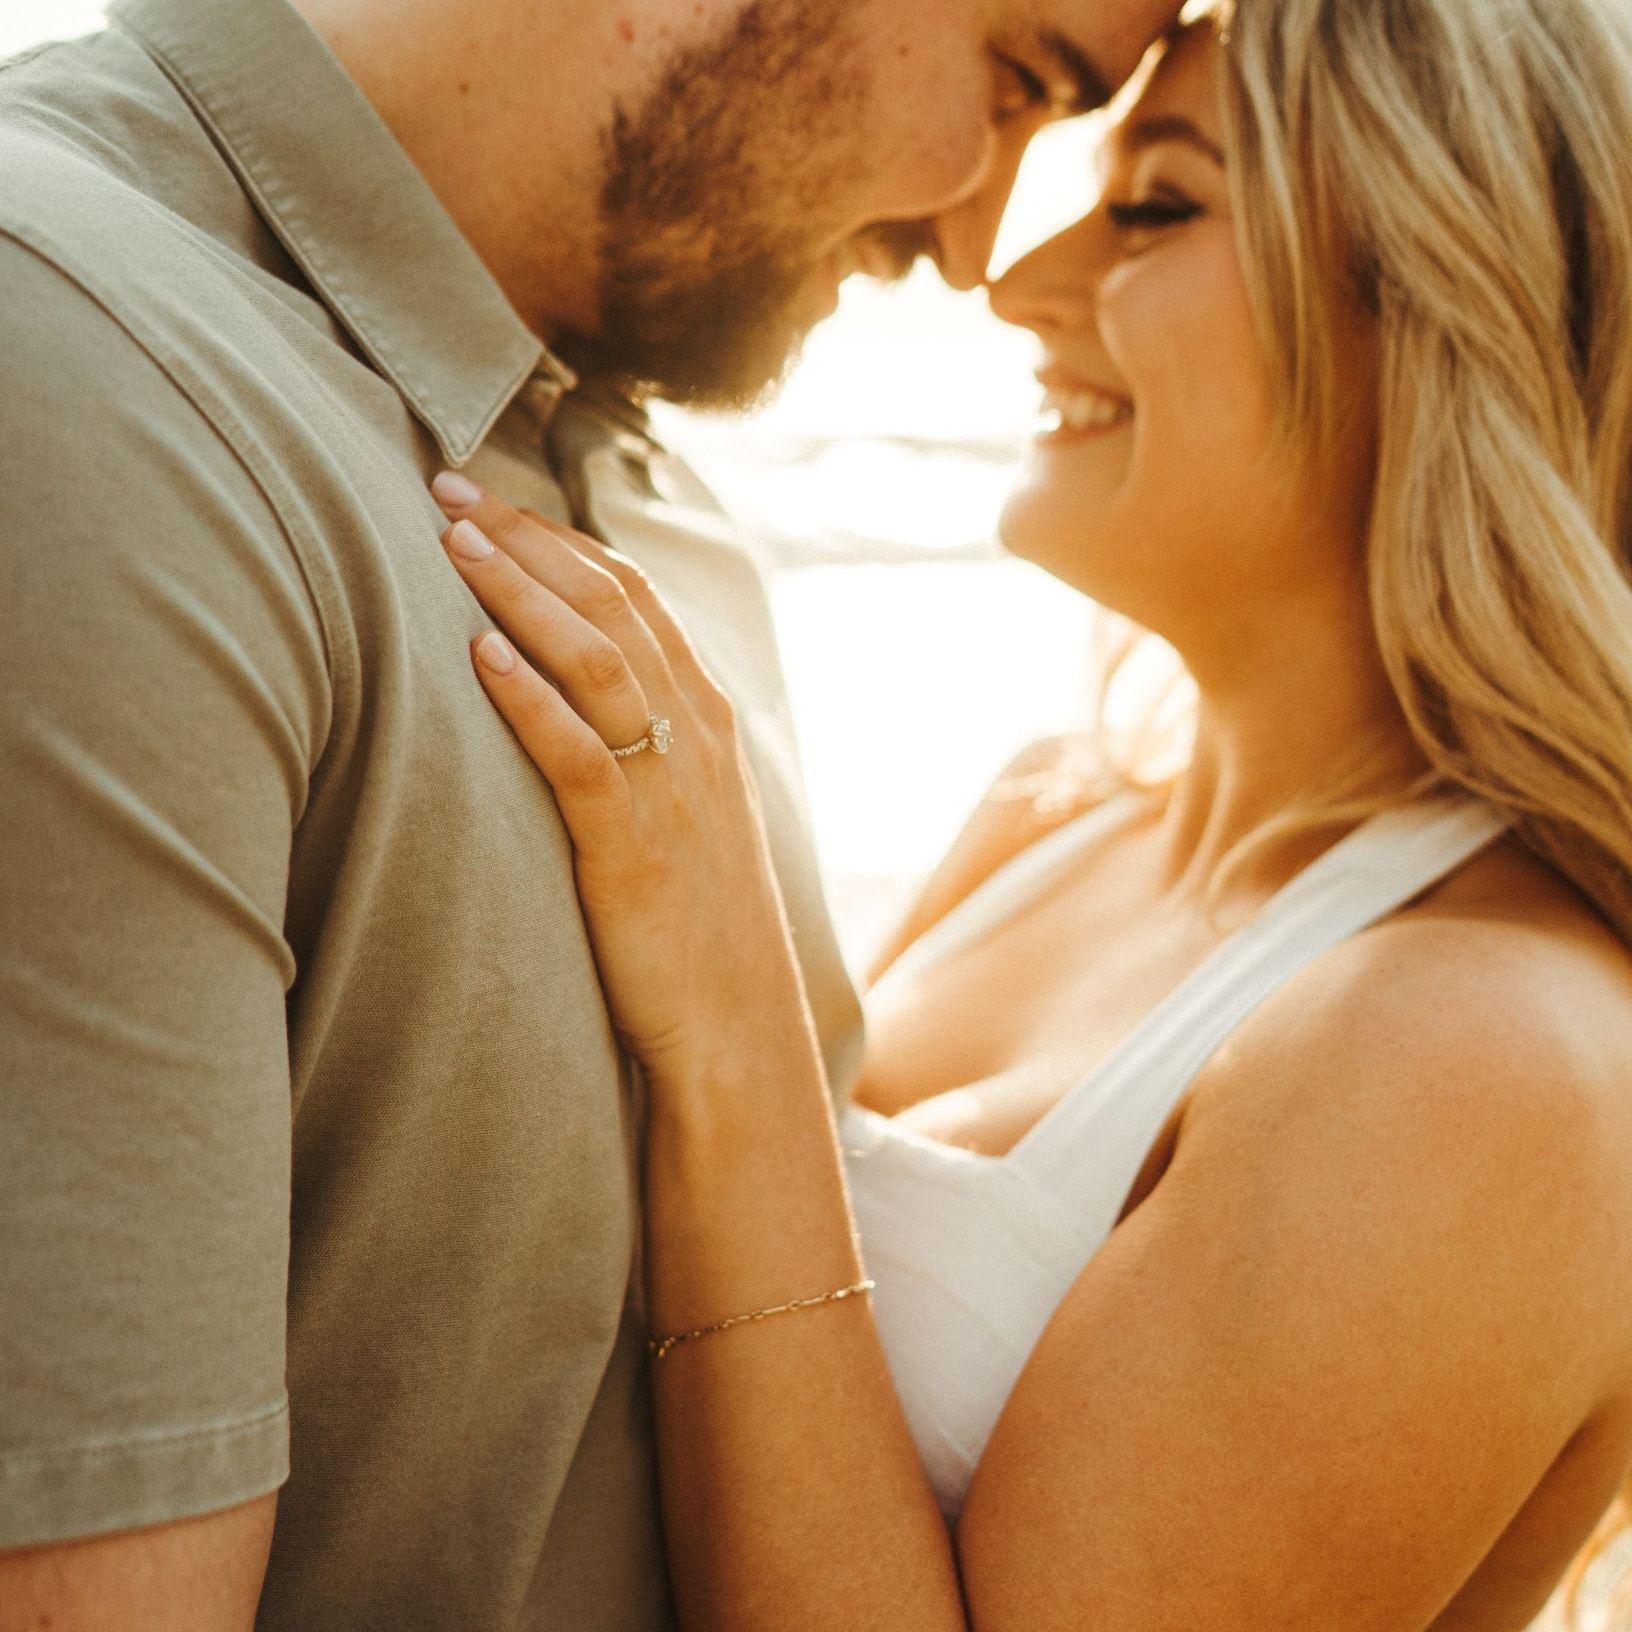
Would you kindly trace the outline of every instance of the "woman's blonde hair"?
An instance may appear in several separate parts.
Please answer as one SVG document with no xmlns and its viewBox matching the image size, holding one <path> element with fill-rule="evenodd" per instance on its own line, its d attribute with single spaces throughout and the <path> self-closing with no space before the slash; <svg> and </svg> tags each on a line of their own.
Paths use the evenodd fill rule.
<svg viewBox="0 0 1632 1632">
<path fill-rule="evenodd" d="M 1246 272 L 1280 383 L 1288 440 L 1315 447 L 1332 437 L 1339 409 L 1333 344 L 1342 312 L 1357 296 L 1376 321 L 1378 461 L 1367 556 L 1376 640 L 1417 748 L 1440 777 L 1510 810 L 1520 835 L 1632 940 L 1632 174 L 1632 14 L 1624 0 L 1230 0 L 1223 5 L 1226 129 Z"/>
<path fill-rule="evenodd" d="M 1218 0 L 1204 9 L 1222 32 L 1225 129 L 1242 258 L 1267 352 L 1278 372 L 1286 449 L 1306 457 L 1332 445 L 1340 420 L 1338 339 L 1357 309 L 1375 333 L 1377 464 L 1366 556 L 1375 638 L 1418 756 L 1416 774 L 1360 763 L 1236 847 L 1221 875 L 1273 840 L 1346 822 L 1433 787 L 1463 788 L 1504 808 L 1523 842 L 1571 881 L 1632 944 L 1632 117 L 1632 4 L 1627 0 Z M 1090 754 L 1096 783 L 1160 783 L 1139 761 L 1152 736 L 1109 731 L 1106 704 L 1133 640 L 1124 632 L 1106 664 Z"/>
</svg>

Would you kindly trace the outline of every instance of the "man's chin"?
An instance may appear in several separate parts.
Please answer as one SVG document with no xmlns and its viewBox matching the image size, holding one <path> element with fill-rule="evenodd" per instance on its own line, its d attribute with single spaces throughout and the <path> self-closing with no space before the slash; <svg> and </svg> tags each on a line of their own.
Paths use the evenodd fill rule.
<svg viewBox="0 0 1632 1632">
<path fill-rule="evenodd" d="M 562 336 L 555 348 L 582 377 L 612 385 L 639 400 L 660 399 L 681 407 L 707 412 L 746 413 L 765 406 L 777 395 L 800 358 L 809 333 L 824 314 L 799 300 L 750 324 L 737 313 L 699 315 L 676 328 L 667 323 L 665 334 L 641 333 L 639 321 L 610 314 L 600 336 Z"/>
</svg>

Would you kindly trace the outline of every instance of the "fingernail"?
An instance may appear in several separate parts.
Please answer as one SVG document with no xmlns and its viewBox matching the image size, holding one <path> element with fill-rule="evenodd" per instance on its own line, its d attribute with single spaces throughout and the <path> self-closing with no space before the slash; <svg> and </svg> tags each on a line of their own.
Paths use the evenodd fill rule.
<svg viewBox="0 0 1632 1632">
<path fill-rule="evenodd" d="M 516 656 L 508 641 L 495 632 L 489 632 L 477 643 L 476 652 L 480 661 L 497 674 L 508 675 L 515 668 Z"/>
<path fill-rule="evenodd" d="M 453 526 L 449 534 L 449 547 L 454 554 L 462 559 L 473 562 L 485 561 L 495 553 L 495 547 L 475 524 L 468 520 L 462 520 Z"/>
<path fill-rule="evenodd" d="M 443 471 L 436 476 L 431 485 L 433 496 L 447 509 L 465 509 L 473 507 L 480 503 L 483 497 L 482 490 L 467 478 L 455 472 Z"/>
</svg>

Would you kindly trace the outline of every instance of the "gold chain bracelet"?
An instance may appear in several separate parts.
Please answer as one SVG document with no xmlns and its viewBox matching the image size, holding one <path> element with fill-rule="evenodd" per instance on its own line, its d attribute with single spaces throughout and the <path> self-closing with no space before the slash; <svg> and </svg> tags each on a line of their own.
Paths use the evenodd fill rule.
<svg viewBox="0 0 1632 1632">
<path fill-rule="evenodd" d="M 741 1325 L 758 1322 L 777 1316 L 844 1301 L 850 1298 L 872 1292 L 877 1284 L 868 1279 L 842 1289 L 815 1297 L 795 1301 L 731 1317 L 718 1323 L 674 1335 L 649 1339 L 648 1352 L 653 1361 L 662 1360 L 675 1347 L 691 1340 L 720 1333 Z"/>
</svg>

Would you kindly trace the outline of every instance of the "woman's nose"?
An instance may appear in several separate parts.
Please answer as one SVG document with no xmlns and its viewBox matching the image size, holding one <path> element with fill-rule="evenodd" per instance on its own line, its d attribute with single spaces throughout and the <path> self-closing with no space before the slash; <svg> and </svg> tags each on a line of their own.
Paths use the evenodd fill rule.
<svg viewBox="0 0 1632 1632">
<path fill-rule="evenodd" d="M 1091 218 L 1086 217 L 1022 257 L 988 287 L 990 308 L 1001 320 L 1045 335 L 1091 319 L 1100 271 L 1094 264 L 1089 229 Z"/>
</svg>

